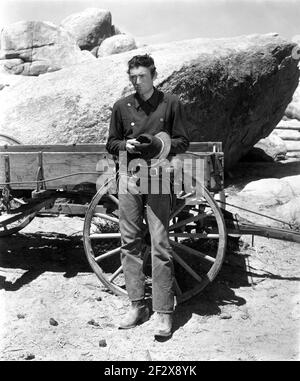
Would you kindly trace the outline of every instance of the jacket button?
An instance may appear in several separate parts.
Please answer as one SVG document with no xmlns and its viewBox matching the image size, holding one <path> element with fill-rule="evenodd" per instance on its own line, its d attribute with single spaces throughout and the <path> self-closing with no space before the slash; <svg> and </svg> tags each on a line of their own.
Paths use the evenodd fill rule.
<svg viewBox="0 0 300 381">
<path fill-rule="evenodd" d="M 164 122 L 164 119 L 162 118 L 160 118 L 160 122 Z"/>
<path fill-rule="evenodd" d="M 134 126 L 136 124 L 133 122 L 131 122 L 131 126 Z"/>
<path fill-rule="evenodd" d="M 129 106 L 131 106 L 131 103 L 126 104 Z"/>
</svg>

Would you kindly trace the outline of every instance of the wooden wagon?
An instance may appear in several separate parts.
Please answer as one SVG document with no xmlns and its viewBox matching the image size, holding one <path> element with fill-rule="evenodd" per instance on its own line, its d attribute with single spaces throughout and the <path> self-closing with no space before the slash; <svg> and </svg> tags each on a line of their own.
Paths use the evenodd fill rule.
<svg viewBox="0 0 300 381">
<path fill-rule="evenodd" d="M 0 200 L 0 238 L 16 233 L 30 223 L 37 214 L 46 213 L 61 213 L 69 215 L 84 215 L 83 238 L 84 251 L 91 267 L 103 284 L 114 293 L 118 295 L 127 295 L 120 260 L 121 245 L 118 218 L 118 194 L 112 191 L 116 176 L 115 168 L 112 156 L 107 153 L 103 144 L 55 145 L 22 145 L 9 137 L 1 136 L 7 142 L 0 146 L 0 189 L 2 194 Z M 189 182 L 189 189 L 185 189 L 173 194 L 173 207 L 170 215 L 169 236 L 173 251 L 175 266 L 175 287 L 177 303 L 184 301 L 197 294 L 216 277 L 224 260 L 228 234 L 254 234 L 300 242 L 300 232 L 259 226 L 244 222 L 225 210 L 224 181 L 224 160 L 221 143 L 217 142 L 191 143 L 187 152 L 171 158 L 169 167 L 173 181 L 188 173 L 195 181 Z M 144 270 L 147 277 L 147 283 L 151 288 L 151 248 L 146 217 L 144 223 Z M 177 166 L 184 162 L 188 165 Z"/>
</svg>

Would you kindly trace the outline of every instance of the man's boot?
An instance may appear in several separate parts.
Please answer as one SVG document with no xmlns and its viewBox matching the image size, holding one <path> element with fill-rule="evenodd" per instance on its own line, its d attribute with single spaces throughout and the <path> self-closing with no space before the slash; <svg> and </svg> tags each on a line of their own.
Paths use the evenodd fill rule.
<svg viewBox="0 0 300 381">
<path fill-rule="evenodd" d="M 147 306 L 146 305 L 144 300 L 141 300 L 137 301 L 133 301 L 130 308 L 128 312 L 119 326 L 120 329 L 128 329 L 133 328 L 137 325 L 141 323 L 143 323 L 149 319 L 149 310 Z"/>
<path fill-rule="evenodd" d="M 157 318 L 155 330 L 154 335 L 156 337 L 167 337 L 171 336 L 172 332 L 172 321 L 173 323 L 172 313 L 157 313 Z"/>
</svg>

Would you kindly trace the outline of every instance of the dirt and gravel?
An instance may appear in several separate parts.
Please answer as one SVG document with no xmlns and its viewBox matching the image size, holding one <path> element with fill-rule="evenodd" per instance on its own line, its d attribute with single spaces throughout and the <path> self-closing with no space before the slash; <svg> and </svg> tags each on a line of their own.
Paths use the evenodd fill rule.
<svg viewBox="0 0 300 381">
<path fill-rule="evenodd" d="M 83 219 L 78 217 L 72 218 L 60 215 L 56 217 L 37 217 L 20 233 L 1 240 L 0 265 L 0 360 L 54 361 L 71 360 L 82 361 L 101 360 L 135 360 L 139 361 L 172 360 L 178 361 L 189 360 L 299 360 L 300 274 L 300 244 L 260 237 L 242 236 L 239 241 L 233 240 L 229 242 L 225 263 L 215 281 L 196 297 L 176 307 L 174 318 L 174 333 L 170 339 L 163 342 L 155 341 L 152 332 L 155 322 L 153 316 L 148 322 L 131 330 L 118 330 L 118 323 L 126 311 L 128 301 L 107 291 L 89 267 L 82 246 L 82 232 Z M 239 199 L 238 192 L 248 181 L 274 173 L 276 177 L 299 174 L 300 164 L 269 164 L 265 167 L 242 164 L 231 173 L 231 185 L 226 188 L 228 202 L 275 216 L 275 209 L 250 204 Z M 259 216 L 250 217 L 248 212 L 237 211 L 244 217 L 263 223 L 265 219 Z M 269 224 L 279 226 L 276 222 L 270 220 Z"/>
</svg>

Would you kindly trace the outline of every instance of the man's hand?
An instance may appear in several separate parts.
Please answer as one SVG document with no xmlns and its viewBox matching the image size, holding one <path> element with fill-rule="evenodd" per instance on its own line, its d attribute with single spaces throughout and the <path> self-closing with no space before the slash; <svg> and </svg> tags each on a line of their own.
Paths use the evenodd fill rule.
<svg viewBox="0 0 300 381">
<path fill-rule="evenodd" d="M 135 149 L 137 148 L 134 148 L 140 144 L 140 142 L 139 142 L 135 139 L 130 139 L 126 141 L 126 150 L 130 153 L 136 153 L 140 154 L 140 152 Z"/>
</svg>

